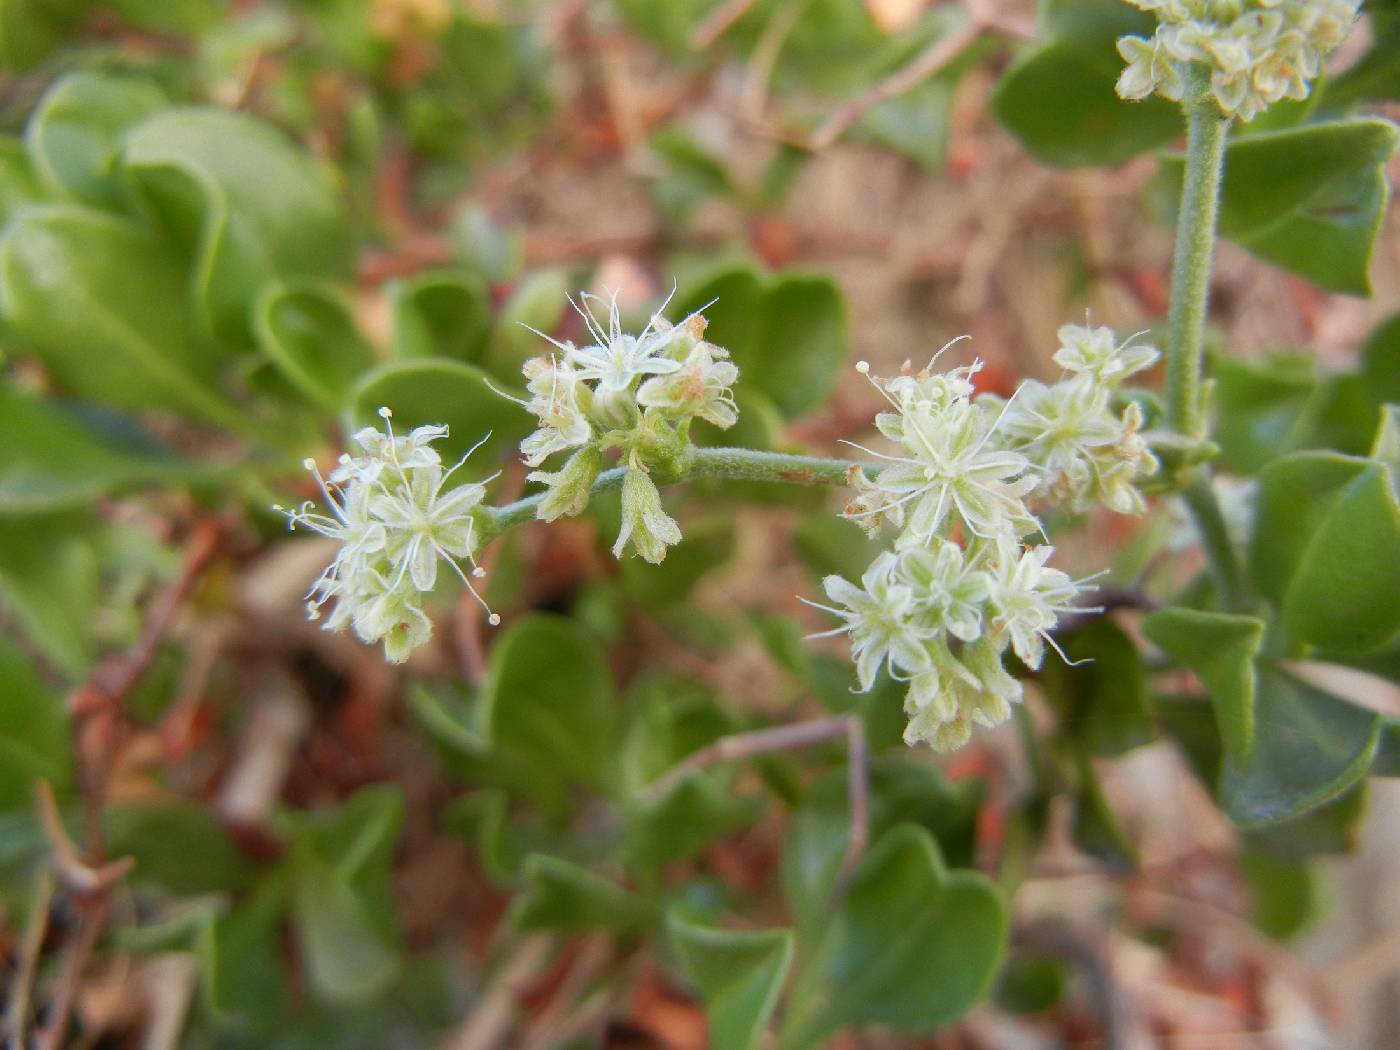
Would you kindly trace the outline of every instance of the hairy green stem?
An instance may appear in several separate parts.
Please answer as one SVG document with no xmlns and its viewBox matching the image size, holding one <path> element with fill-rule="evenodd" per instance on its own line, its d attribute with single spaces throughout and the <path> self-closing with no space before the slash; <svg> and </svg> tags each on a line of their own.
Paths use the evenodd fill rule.
<svg viewBox="0 0 1400 1050">
<path fill-rule="evenodd" d="M 861 465 L 848 460 L 733 448 L 695 448 L 689 455 L 686 468 L 679 475 L 665 480 L 676 482 L 702 478 L 769 481 L 799 484 L 845 484 L 850 468 Z M 544 493 L 538 493 L 503 506 L 483 508 L 478 519 L 483 532 L 483 543 L 514 526 L 534 519 Z M 590 490 L 594 495 L 620 486 L 626 472 L 626 467 L 615 467 L 600 473 Z M 869 473 L 879 469 L 864 464 Z"/>
<path fill-rule="evenodd" d="M 1210 279 L 1228 122 L 1208 93 L 1208 73 L 1198 66 L 1185 108 L 1187 119 L 1187 149 L 1173 265 L 1166 368 L 1167 421 L 1174 431 L 1193 438 L 1203 437 L 1204 425 L 1201 401 L 1201 376 Z"/>
<path fill-rule="evenodd" d="M 1177 227 L 1169 313 L 1166 370 L 1167 421 L 1178 434 L 1201 441 L 1205 435 L 1202 388 L 1205 328 L 1209 304 L 1209 290 L 1229 121 L 1209 94 L 1209 73 L 1203 65 L 1194 69 L 1185 107 L 1187 134 L 1185 169 Z M 1204 471 L 1196 470 L 1182 493 L 1196 525 L 1220 599 L 1226 608 L 1239 608 L 1243 600 L 1243 583 L 1239 563 L 1214 492 Z"/>
</svg>

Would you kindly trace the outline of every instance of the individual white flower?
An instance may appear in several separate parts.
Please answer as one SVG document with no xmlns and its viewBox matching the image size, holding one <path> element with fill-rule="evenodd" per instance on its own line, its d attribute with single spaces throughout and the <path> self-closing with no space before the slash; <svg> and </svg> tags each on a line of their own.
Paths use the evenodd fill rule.
<svg viewBox="0 0 1400 1050">
<path fill-rule="evenodd" d="M 1059 613 L 1071 610 L 1082 586 L 1064 572 L 1046 565 L 1055 548 L 1047 545 L 1023 548 L 1013 543 L 1001 542 L 989 571 L 988 605 L 992 628 L 997 632 L 1005 632 L 1016 655 L 1032 670 L 1040 667 L 1046 642 L 1054 645 L 1049 633 L 1057 622 Z"/>
<path fill-rule="evenodd" d="M 579 375 L 567 361 L 544 357 L 528 360 L 522 368 L 532 397 L 527 402 L 502 394 L 523 405 L 539 419 L 539 427 L 521 443 L 521 451 L 527 465 L 537 467 L 553 453 L 585 445 L 593 438 L 593 428 L 580 403 L 589 395 Z"/>
<path fill-rule="evenodd" d="M 599 297 L 584 292 L 576 308 L 582 316 L 594 343 L 581 347 L 568 344 L 564 350 L 580 378 L 594 382 L 595 409 L 601 421 L 612 426 L 625 426 L 636 409 L 633 384 L 646 376 L 670 374 L 681 368 L 680 362 L 665 355 L 670 342 L 669 332 L 658 331 L 654 318 L 639 335 L 622 332 L 617 292 L 607 300 L 608 322 L 606 330 L 592 311 L 591 302 L 605 302 Z"/>
<path fill-rule="evenodd" d="M 825 577 L 823 586 L 827 596 L 837 606 L 813 605 L 844 620 L 844 625 L 816 637 L 849 634 L 861 691 L 870 691 L 882 666 L 890 669 L 892 676 L 901 677 L 896 668 L 912 673 L 927 665 L 926 637 L 910 620 L 914 598 L 912 588 L 897 575 L 898 557 L 892 552 L 884 552 L 875 559 L 863 575 L 859 586 L 837 575 Z"/>
<path fill-rule="evenodd" d="M 664 560 L 667 547 L 679 543 L 682 538 L 678 523 L 662 509 L 659 490 L 643 467 L 634 465 L 629 467 L 624 477 L 621 496 L 622 522 L 618 537 L 612 549 L 614 556 L 621 559 L 630 545 L 644 560 L 658 565 Z"/>
<path fill-rule="evenodd" d="M 702 341 L 697 343 L 680 363 L 678 369 L 668 374 L 655 376 L 642 383 L 637 393 L 637 402 L 645 407 L 670 410 L 680 415 L 703 419 L 718 427 L 728 429 L 738 420 L 738 410 L 730 387 L 738 380 L 738 370 L 723 349 Z"/>
<path fill-rule="evenodd" d="M 1071 374 L 1083 376 L 1097 383 L 1115 386 L 1124 379 L 1151 366 L 1160 356 L 1159 350 L 1149 345 L 1132 346 L 1133 336 L 1119 345 L 1111 328 L 1101 326 L 1096 328 L 1066 324 L 1057 332 L 1060 346 L 1053 356 L 1053 360 Z"/>
<path fill-rule="evenodd" d="M 325 604 L 334 598 L 335 606 L 325 625 L 331 631 L 351 626 L 364 642 L 384 642 L 389 659 L 399 662 L 431 636 L 431 624 L 420 604 L 437 583 L 439 560 L 446 562 L 485 607 L 461 562 L 472 565 L 470 576 L 483 575 L 474 560 L 478 539 L 473 511 L 485 496 L 485 482 L 447 486 L 451 476 L 480 445 L 480 441 L 455 465 L 445 471 L 432 443 L 447 435 L 447 427 L 419 427 L 405 437 L 394 436 L 389 409 L 383 407 L 384 432 L 368 428 L 354 435 L 364 454 L 342 457 L 327 483 L 312 460 L 305 461 L 322 491 L 330 514 L 320 513 L 310 501 L 287 515 L 290 527 L 304 526 L 341 544 L 332 562 L 308 592 L 308 614 L 316 620 Z M 500 618 L 487 610 L 491 624 Z"/>
<path fill-rule="evenodd" d="M 991 537 L 1006 533 L 1020 536 L 1037 525 L 1022 500 L 1036 485 L 1028 458 L 1002 444 L 998 430 L 1004 411 L 971 401 L 959 391 L 928 384 L 899 384 L 894 397 L 886 384 L 874 381 L 897 411 L 876 418 L 881 432 L 899 442 L 903 455 L 892 456 L 870 453 L 887 462 L 872 483 L 884 500 L 867 491 L 860 494 L 866 505 L 848 514 L 858 522 L 864 516 L 892 519 L 895 508 L 908 508 L 902 516 L 906 536 L 923 545 L 948 532 L 958 519 L 976 536 Z M 933 396 L 921 397 L 924 390 L 933 390 Z"/>
<path fill-rule="evenodd" d="M 932 548 L 909 548 L 898 552 L 900 576 L 909 581 L 914 593 L 914 621 L 929 632 L 947 632 L 965 643 L 975 640 L 982 631 L 982 607 L 988 595 L 987 574 L 969 567 L 962 548 L 952 542 L 936 541 Z"/>
</svg>

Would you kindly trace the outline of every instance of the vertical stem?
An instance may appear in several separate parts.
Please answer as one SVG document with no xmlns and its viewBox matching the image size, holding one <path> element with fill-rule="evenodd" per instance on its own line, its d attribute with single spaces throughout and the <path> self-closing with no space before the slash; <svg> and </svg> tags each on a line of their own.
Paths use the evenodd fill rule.
<svg viewBox="0 0 1400 1050">
<path fill-rule="evenodd" d="M 1166 369 L 1167 422 L 1174 431 L 1191 438 L 1205 437 L 1201 382 L 1210 281 L 1229 119 L 1223 116 L 1209 92 L 1209 74 L 1204 66 L 1197 66 L 1192 70 L 1185 109 L 1187 120 L 1187 150 L 1173 266 Z M 1182 494 L 1199 532 L 1221 602 L 1227 609 L 1239 608 L 1244 596 L 1238 559 L 1227 534 L 1218 502 L 1205 474 L 1197 472 Z"/>
<path fill-rule="evenodd" d="M 1173 265 L 1166 374 L 1168 421 L 1172 429 L 1189 437 L 1202 437 L 1204 427 L 1201 410 L 1201 374 L 1210 277 L 1228 121 L 1209 95 L 1206 68 L 1197 66 L 1194 72 L 1186 109 L 1188 132 L 1185 171 Z"/>
</svg>

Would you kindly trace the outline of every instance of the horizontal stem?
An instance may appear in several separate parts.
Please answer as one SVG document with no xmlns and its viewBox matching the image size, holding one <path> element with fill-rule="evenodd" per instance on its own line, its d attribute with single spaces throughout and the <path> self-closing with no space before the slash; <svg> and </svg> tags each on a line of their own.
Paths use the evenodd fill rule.
<svg viewBox="0 0 1400 1050">
<path fill-rule="evenodd" d="M 720 478 L 734 480 L 752 480 L 814 485 L 844 485 L 852 467 L 861 466 L 872 473 L 879 468 L 847 460 L 735 448 L 696 448 L 689 455 L 686 469 L 671 480 L 679 482 L 703 478 Z M 537 493 L 503 506 L 482 508 L 480 521 L 483 532 L 482 544 L 512 527 L 534 519 L 545 493 Z M 590 492 L 595 495 L 620 486 L 628 468 L 620 466 L 599 473 Z"/>
</svg>

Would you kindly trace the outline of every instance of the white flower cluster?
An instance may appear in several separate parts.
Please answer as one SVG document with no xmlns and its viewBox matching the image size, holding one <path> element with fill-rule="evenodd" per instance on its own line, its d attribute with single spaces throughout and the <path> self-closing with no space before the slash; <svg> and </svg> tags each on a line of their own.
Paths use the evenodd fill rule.
<svg viewBox="0 0 1400 1050">
<path fill-rule="evenodd" d="M 604 465 L 604 452 L 620 448 L 627 470 L 622 487 L 622 526 L 612 552 L 620 558 L 630 547 L 649 562 L 661 563 L 668 547 L 680 541 L 679 525 L 664 511 L 650 470 L 669 467 L 686 448 L 691 421 L 698 418 L 727 429 L 738 419 L 731 388 L 739 375 L 727 352 L 703 339 L 707 321 L 698 311 L 674 326 L 657 312 L 638 336 L 622 332 L 616 294 L 608 301 L 606 329 L 593 312 L 592 303 L 604 301 L 585 292 L 576 308 L 584 320 L 593 343 L 582 347 L 548 338 L 559 353 L 530 360 L 523 367 L 531 398 L 520 402 L 538 418 L 539 426 L 520 446 L 526 464 L 537 469 L 556 452 L 573 450 L 570 457 L 558 471 L 535 470 L 527 477 L 548 487 L 537 514 L 544 521 L 581 513 L 587 506 L 591 486 Z"/>
<path fill-rule="evenodd" d="M 1140 434 L 1141 410 L 1132 402 L 1115 414 L 1113 403 L 1121 381 L 1156 361 L 1156 349 L 1118 342 L 1109 328 L 1063 326 L 1055 359 L 1067 374 L 1053 386 L 1029 381 L 1009 400 L 976 394 L 972 380 L 981 365 L 872 380 L 894 408 L 875 417 L 878 430 L 900 447 L 898 456 L 863 450 L 885 463 L 873 479 L 857 468 L 851 479 L 856 494 L 844 512 L 874 536 L 887 525 L 897 532 L 893 548 L 877 556 L 858 586 L 836 575 L 823 582 L 833 606 L 819 606 L 845 622 L 831 634 L 849 633 L 861 689 L 870 690 L 881 667 L 908 684 L 906 741 L 949 751 L 967 742 L 973 724 L 993 726 L 1006 719 L 1022 688 L 1001 666 L 1008 647 L 1032 670 L 1039 667 L 1060 613 L 1070 608 L 1084 584 L 1047 565 L 1053 547 L 1026 545 L 1024 537 L 1044 530 L 1030 506 L 1034 500 L 1077 511 L 1099 504 L 1130 514 L 1145 508 L 1136 484 L 1159 466 Z"/>
<path fill-rule="evenodd" d="M 388 660 L 398 663 L 430 638 L 433 625 L 420 604 L 436 583 L 439 559 L 447 563 L 485 608 L 461 562 L 471 564 L 470 577 L 485 574 L 473 561 L 478 542 L 473 510 L 485 496 L 485 482 L 447 486 L 449 479 L 479 445 L 480 441 L 453 467 L 445 469 L 433 443 L 449 434 L 446 426 L 422 426 L 403 437 L 394 436 L 389 408 L 379 409 L 386 429 L 364 428 L 353 436 L 364 454 L 342 456 L 327 482 L 311 459 L 305 461 L 321 489 L 331 513 L 318 513 L 312 501 L 286 513 L 291 528 L 301 525 L 341 543 L 333 561 L 308 592 L 308 615 L 318 620 L 323 604 L 335 598 L 335 605 L 324 627 L 335 632 L 350 626 L 365 643 L 383 642 Z M 499 617 L 487 609 L 490 623 L 499 623 Z"/>
<path fill-rule="evenodd" d="M 1358 0 L 1127 0 L 1139 8 L 1155 13 L 1160 23 L 1151 39 L 1129 35 L 1118 40 L 1118 50 L 1127 65 L 1116 86 L 1119 96 L 1137 100 L 1156 93 L 1178 102 L 1184 97 L 1187 67 L 1196 62 L 1209 68 L 1211 93 L 1224 113 L 1247 121 L 1283 98 L 1305 99 L 1324 59 L 1346 36 L 1357 16 Z"/>
</svg>

